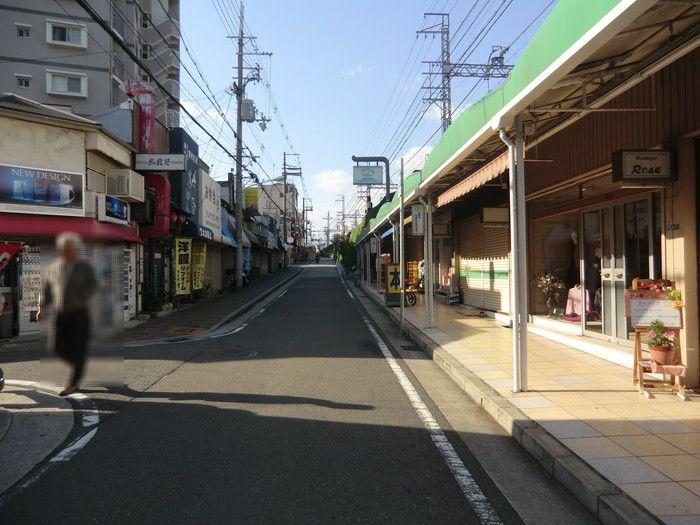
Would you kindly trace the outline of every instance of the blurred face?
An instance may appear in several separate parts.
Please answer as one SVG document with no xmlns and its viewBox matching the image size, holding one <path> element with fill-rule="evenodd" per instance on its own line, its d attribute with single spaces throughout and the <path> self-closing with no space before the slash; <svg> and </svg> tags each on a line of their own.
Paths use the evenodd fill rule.
<svg viewBox="0 0 700 525">
<path fill-rule="evenodd" d="M 70 261 L 76 258 L 77 252 L 77 248 L 76 244 L 72 241 L 68 241 L 64 243 L 61 254 L 63 258 Z"/>
</svg>

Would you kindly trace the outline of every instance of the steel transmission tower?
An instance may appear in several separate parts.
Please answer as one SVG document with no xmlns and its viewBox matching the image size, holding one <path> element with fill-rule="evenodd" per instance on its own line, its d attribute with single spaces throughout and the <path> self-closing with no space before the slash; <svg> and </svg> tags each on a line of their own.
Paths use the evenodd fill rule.
<svg viewBox="0 0 700 525">
<path fill-rule="evenodd" d="M 509 48 L 501 46 L 492 46 L 488 64 L 454 63 L 451 60 L 449 14 L 445 13 L 425 13 L 425 17 L 439 18 L 438 22 L 416 32 L 420 35 L 440 35 L 441 41 L 441 56 L 440 60 L 422 62 L 428 66 L 428 71 L 423 73 L 427 77 L 421 89 L 426 90 L 426 96 L 422 99 L 429 104 L 436 104 L 441 108 L 443 133 L 451 123 L 452 116 L 451 99 L 451 77 L 496 78 L 506 78 L 514 66 L 505 64 L 505 54 Z M 437 77 L 440 81 L 438 85 L 433 82 Z"/>
</svg>

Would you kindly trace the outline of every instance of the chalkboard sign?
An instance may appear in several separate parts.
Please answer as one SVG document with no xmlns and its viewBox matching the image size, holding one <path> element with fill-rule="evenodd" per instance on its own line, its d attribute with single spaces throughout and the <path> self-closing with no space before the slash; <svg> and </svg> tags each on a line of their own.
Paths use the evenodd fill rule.
<svg viewBox="0 0 700 525">
<path fill-rule="evenodd" d="M 634 328 L 641 328 L 648 327 L 654 320 L 661 320 L 666 328 L 682 328 L 682 314 L 681 309 L 674 306 L 674 301 L 668 299 L 665 293 L 645 290 L 638 291 L 627 291 L 625 294 L 626 314 L 630 321 L 630 325 Z"/>
</svg>

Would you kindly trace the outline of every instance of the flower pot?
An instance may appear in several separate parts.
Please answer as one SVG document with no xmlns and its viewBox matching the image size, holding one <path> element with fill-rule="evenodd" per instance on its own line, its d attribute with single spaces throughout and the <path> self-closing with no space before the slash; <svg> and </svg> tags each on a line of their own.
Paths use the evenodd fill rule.
<svg viewBox="0 0 700 525">
<path fill-rule="evenodd" d="M 670 365 L 674 363 L 675 357 L 675 347 L 665 347 L 652 345 L 648 345 L 651 359 L 659 364 L 664 365 Z"/>
</svg>

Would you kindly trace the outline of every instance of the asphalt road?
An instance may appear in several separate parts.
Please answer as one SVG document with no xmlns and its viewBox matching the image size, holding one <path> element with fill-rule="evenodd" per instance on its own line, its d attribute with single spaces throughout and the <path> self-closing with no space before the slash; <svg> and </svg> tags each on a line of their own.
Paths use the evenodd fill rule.
<svg viewBox="0 0 700 525">
<path fill-rule="evenodd" d="M 129 366 L 130 388 L 112 394 L 94 393 L 103 416 L 96 435 L 72 459 L 47 470 L 28 488 L 15 491 L 0 508 L 0 523 L 325 523 L 329 522 L 484 523 L 484 515 L 475 510 L 475 498 L 493 512 L 492 516 L 505 523 L 520 523 L 520 516 L 494 480 L 483 468 L 418 382 L 407 365 L 397 360 L 404 374 L 459 458 L 446 461 L 444 443 L 426 428 L 425 412 L 417 411 L 415 399 L 410 399 L 366 323 L 367 315 L 347 292 L 332 265 L 313 265 L 263 310 L 223 328 L 219 337 L 134 351 Z M 541 503 L 574 508 L 578 522 L 590 520 L 554 487 L 558 501 Z M 473 483 L 465 489 L 455 476 L 460 457 Z"/>
</svg>

